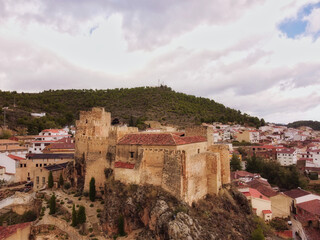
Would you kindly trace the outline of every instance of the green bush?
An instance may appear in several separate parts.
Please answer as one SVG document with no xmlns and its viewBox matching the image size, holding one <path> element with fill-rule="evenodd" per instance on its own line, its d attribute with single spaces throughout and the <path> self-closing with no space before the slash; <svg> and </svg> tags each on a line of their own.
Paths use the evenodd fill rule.
<svg viewBox="0 0 320 240">
<path fill-rule="evenodd" d="M 68 190 L 71 186 L 72 185 L 68 182 L 67 182 L 65 183 L 64 184 L 64 189 Z"/>
</svg>

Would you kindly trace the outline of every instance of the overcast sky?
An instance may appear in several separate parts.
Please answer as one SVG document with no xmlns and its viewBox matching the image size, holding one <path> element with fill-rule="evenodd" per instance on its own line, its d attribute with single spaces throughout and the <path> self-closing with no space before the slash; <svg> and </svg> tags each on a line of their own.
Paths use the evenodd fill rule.
<svg viewBox="0 0 320 240">
<path fill-rule="evenodd" d="M 231 107 L 272 122 L 286 123 L 297 120 L 320 120 L 320 1 L 302 0 L 145 0 L 0 0 L 0 89 L 30 92 L 35 92 L 50 89 L 101 89 L 121 87 L 156 86 L 159 81 L 177 91 L 210 98 Z"/>
</svg>

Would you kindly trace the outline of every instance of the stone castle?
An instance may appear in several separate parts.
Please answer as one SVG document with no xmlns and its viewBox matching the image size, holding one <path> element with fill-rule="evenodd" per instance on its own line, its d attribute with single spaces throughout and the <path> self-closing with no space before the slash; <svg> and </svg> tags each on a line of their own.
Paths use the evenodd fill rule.
<svg viewBox="0 0 320 240">
<path fill-rule="evenodd" d="M 76 123 L 76 150 L 75 154 L 77 174 L 76 181 L 78 185 L 82 185 L 85 191 L 89 189 L 89 182 L 94 176 L 97 190 L 103 190 L 106 179 L 106 172 L 112 172 L 115 179 L 127 184 L 149 184 L 161 187 L 179 199 L 189 204 L 202 198 L 207 194 L 217 194 L 222 185 L 230 183 L 230 159 L 227 145 L 213 145 L 213 130 L 208 127 L 197 127 L 186 129 L 185 133 L 146 133 L 138 132 L 138 128 L 122 126 L 111 126 L 111 115 L 102 108 L 94 108 L 90 111 L 80 111 L 80 118 Z"/>
</svg>

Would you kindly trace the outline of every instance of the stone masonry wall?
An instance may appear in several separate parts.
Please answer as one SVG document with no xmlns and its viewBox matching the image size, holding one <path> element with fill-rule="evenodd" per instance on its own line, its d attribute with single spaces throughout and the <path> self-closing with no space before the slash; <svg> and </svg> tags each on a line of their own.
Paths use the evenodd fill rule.
<svg viewBox="0 0 320 240">
<path fill-rule="evenodd" d="M 209 151 L 220 154 L 221 168 L 221 176 L 222 184 L 229 184 L 230 182 L 230 156 L 229 152 L 228 147 L 227 145 L 219 144 L 215 144 L 208 147 L 208 151 Z"/>
</svg>

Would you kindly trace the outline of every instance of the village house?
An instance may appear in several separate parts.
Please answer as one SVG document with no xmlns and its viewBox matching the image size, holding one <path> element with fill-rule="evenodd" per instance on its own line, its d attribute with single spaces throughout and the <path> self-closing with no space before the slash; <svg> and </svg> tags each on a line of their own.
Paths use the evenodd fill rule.
<svg viewBox="0 0 320 240">
<path fill-rule="evenodd" d="M 55 153 L 53 154 L 28 154 L 26 159 L 24 159 L 20 160 L 20 166 L 17 170 L 16 177 L 16 181 L 34 181 L 35 179 L 36 173 L 38 169 L 42 169 L 47 166 L 57 164 L 73 161 L 74 161 L 74 154 L 69 153 L 65 154 Z"/>
<path fill-rule="evenodd" d="M 16 155 L 23 157 L 27 152 L 27 148 L 23 146 L 20 146 L 20 143 L 17 141 L 10 140 L 6 139 L 0 139 L 0 153 L 8 153 Z"/>
<path fill-rule="evenodd" d="M 58 187 L 58 183 L 61 175 L 65 178 L 65 175 L 64 170 L 66 169 L 68 162 L 63 162 L 65 163 L 54 164 L 45 166 L 41 168 L 35 169 L 34 174 L 34 183 L 33 187 L 35 191 L 38 190 L 46 188 L 48 185 L 48 180 L 50 172 L 51 172 L 53 177 L 54 187 Z"/>
<path fill-rule="evenodd" d="M 255 130 L 247 130 L 240 132 L 236 134 L 236 140 L 240 142 L 246 142 L 255 143 L 259 143 L 260 138 L 260 134 L 259 131 Z"/>
<path fill-rule="evenodd" d="M 286 149 L 282 149 L 278 151 L 277 152 L 277 161 L 279 162 L 281 166 L 286 166 L 295 165 L 297 162 L 297 151 L 294 149 L 284 148 Z"/>
<path fill-rule="evenodd" d="M 94 177 L 98 191 L 103 189 L 105 180 L 104 169 L 112 169 L 115 179 L 127 184 L 151 184 L 156 186 L 160 186 L 178 198 L 183 200 L 189 204 L 202 198 L 207 194 L 217 194 L 222 185 L 230 183 L 230 159 L 228 147 L 223 145 L 213 145 L 213 127 L 207 126 L 202 126 L 186 129 L 185 134 L 168 132 L 158 133 L 138 133 L 138 129 L 119 126 L 111 126 L 111 114 L 104 111 L 104 108 L 93 108 L 92 111 L 84 112 L 80 112 L 80 119 L 76 123 L 77 130 L 75 138 L 76 142 L 76 164 L 83 164 L 83 168 L 82 172 L 85 173 L 84 186 L 84 190 L 88 190 L 90 178 Z M 80 182 L 81 175 L 77 175 L 74 180 Z"/>
<path fill-rule="evenodd" d="M 249 187 L 244 187 L 246 188 L 239 188 L 238 190 L 243 193 L 251 204 L 253 212 L 258 216 L 265 220 L 266 221 L 270 221 L 272 218 L 271 202 L 269 198 L 264 195 L 257 190 Z"/>
<path fill-rule="evenodd" d="M 2 179 L 0 176 L 0 179 L 5 180 L 9 182 L 17 181 L 17 179 L 16 177 L 20 167 L 20 162 L 21 160 L 25 160 L 26 159 L 15 155 L 14 155 L 7 153 L 0 153 L 0 166 L 2 166 L 5 170 L 4 174 L 2 175 Z"/>
<path fill-rule="evenodd" d="M 296 213 L 297 204 L 304 203 L 312 200 L 316 200 L 316 199 L 320 200 L 320 196 L 316 195 L 302 189 L 298 188 L 299 189 L 293 189 L 285 192 L 283 193 L 291 198 L 291 211 L 294 213 Z"/>
<path fill-rule="evenodd" d="M 311 227 L 311 226 L 315 228 L 319 228 L 320 216 L 320 201 L 319 199 L 315 199 L 315 200 L 308 201 L 301 203 L 297 204 L 297 216 L 298 220 L 302 223 L 303 226 L 307 226 Z"/>
<path fill-rule="evenodd" d="M 46 129 L 42 131 L 41 131 L 37 137 L 32 141 L 31 140 L 31 145 L 28 150 L 29 153 L 42 153 L 45 147 L 49 146 L 50 144 L 55 142 L 58 140 L 71 137 L 71 135 L 67 133 L 64 129 Z"/>
</svg>

